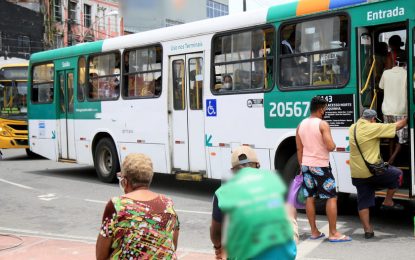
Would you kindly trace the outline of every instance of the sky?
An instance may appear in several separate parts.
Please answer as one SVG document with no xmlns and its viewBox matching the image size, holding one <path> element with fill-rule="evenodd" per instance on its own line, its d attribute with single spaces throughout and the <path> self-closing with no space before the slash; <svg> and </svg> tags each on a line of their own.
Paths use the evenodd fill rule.
<svg viewBox="0 0 415 260">
<path fill-rule="evenodd" d="M 253 10 L 258 8 L 262 8 L 273 5 L 274 4 L 292 2 L 297 0 L 246 0 L 247 6 L 247 10 Z M 230 14 L 240 12 L 244 11 L 243 10 L 243 0 L 229 0 L 229 12 Z"/>
</svg>

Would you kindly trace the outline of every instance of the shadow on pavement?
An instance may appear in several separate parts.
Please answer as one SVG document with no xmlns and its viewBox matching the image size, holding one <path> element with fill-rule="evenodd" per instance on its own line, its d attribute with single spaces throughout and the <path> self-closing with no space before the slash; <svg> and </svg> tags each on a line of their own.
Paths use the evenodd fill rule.
<svg viewBox="0 0 415 260">
<path fill-rule="evenodd" d="M 74 167 L 68 168 L 48 169 L 32 171 L 27 171 L 24 173 L 38 175 L 48 177 L 66 179 L 76 180 L 80 180 L 93 183 L 101 183 L 97 177 L 95 169 L 89 166 L 85 166 L 87 167 Z M 112 185 L 111 183 L 107 185 Z"/>
</svg>

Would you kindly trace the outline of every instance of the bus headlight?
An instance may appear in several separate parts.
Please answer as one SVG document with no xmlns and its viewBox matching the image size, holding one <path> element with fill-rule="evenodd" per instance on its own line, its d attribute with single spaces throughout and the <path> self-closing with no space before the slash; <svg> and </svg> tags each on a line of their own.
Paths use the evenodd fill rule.
<svg viewBox="0 0 415 260">
<path fill-rule="evenodd" d="M 0 136 L 12 136 L 10 134 L 4 127 L 0 126 Z"/>
</svg>

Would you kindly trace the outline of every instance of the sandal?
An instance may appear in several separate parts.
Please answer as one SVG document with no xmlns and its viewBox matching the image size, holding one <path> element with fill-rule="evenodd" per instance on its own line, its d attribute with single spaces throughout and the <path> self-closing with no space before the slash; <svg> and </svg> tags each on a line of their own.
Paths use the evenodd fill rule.
<svg viewBox="0 0 415 260">
<path fill-rule="evenodd" d="M 310 236 L 309 239 L 312 240 L 316 240 L 322 238 L 326 237 L 325 236 L 325 234 L 321 232 L 320 235 L 316 236 Z"/>
<path fill-rule="evenodd" d="M 390 206 L 382 204 L 380 208 L 382 210 L 404 210 L 404 208 L 401 204 L 395 203 L 391 206 Z"/>
<path fill-rule="evenodd" d="M 329 242 L 335 243 L 340 242 L 348 242 L 353 240 L 348 236 L 344 235 L 341 236 L 337 238 L 329 238 Z"/>
</svg>

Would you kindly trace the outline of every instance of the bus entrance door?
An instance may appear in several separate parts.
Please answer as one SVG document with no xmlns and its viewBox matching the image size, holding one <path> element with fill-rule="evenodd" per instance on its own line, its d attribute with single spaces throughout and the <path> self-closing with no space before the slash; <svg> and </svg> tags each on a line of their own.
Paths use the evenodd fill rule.
<svg viewBox="0 0 415 260">
<path fill-rule="evenodd" d="M 66 70 L 62 71 L 58 71 L 58 80 L 57 85 L 59 93 L 59 104 L 58 102 L 59 109 L 58 132 L 56 137 L 58 142 L 59 155 L 59 159 L 74 160 L 76 159 L 75 150 L 74 123 L 73 117 L 74 111 L 74 97 L 73 93 L 74 85 L 74 74 L 73 70 Z"/>
<path fill-rule="evenodd" d="M 169 109 L 171 133 L 173 151 L 172 156 L 173 168 L 175 171 L 196 172 L 203 172 L 206 170 L 204 142 L 204 127 L 203 104 L 204 63 L 203 53 L 193 53 L 184 55 L 170 57 L 169 82 Z"/>
<path fill-rule="evenodd" d="M 415 122 L 415 72 L 414 68 L 415 58 L 415 20 L 409 20 L 408 23 L 408 48 L 409 46 L 407 68 L 408 72 L 408 82 L 409 90 L 408 88 L 409 99 L 408 97 L 409 103 L 409 115 L 413 115 L 408 117 L 408 121 L 409 137 L 411 148 L 411 164 L 410 162 L 411 170 L 411 184 L 410 195 L 415 197 L 415 136 L 414 132 Z M 409 56 L 411 53 L 413 57 Z"/>
</svg>

